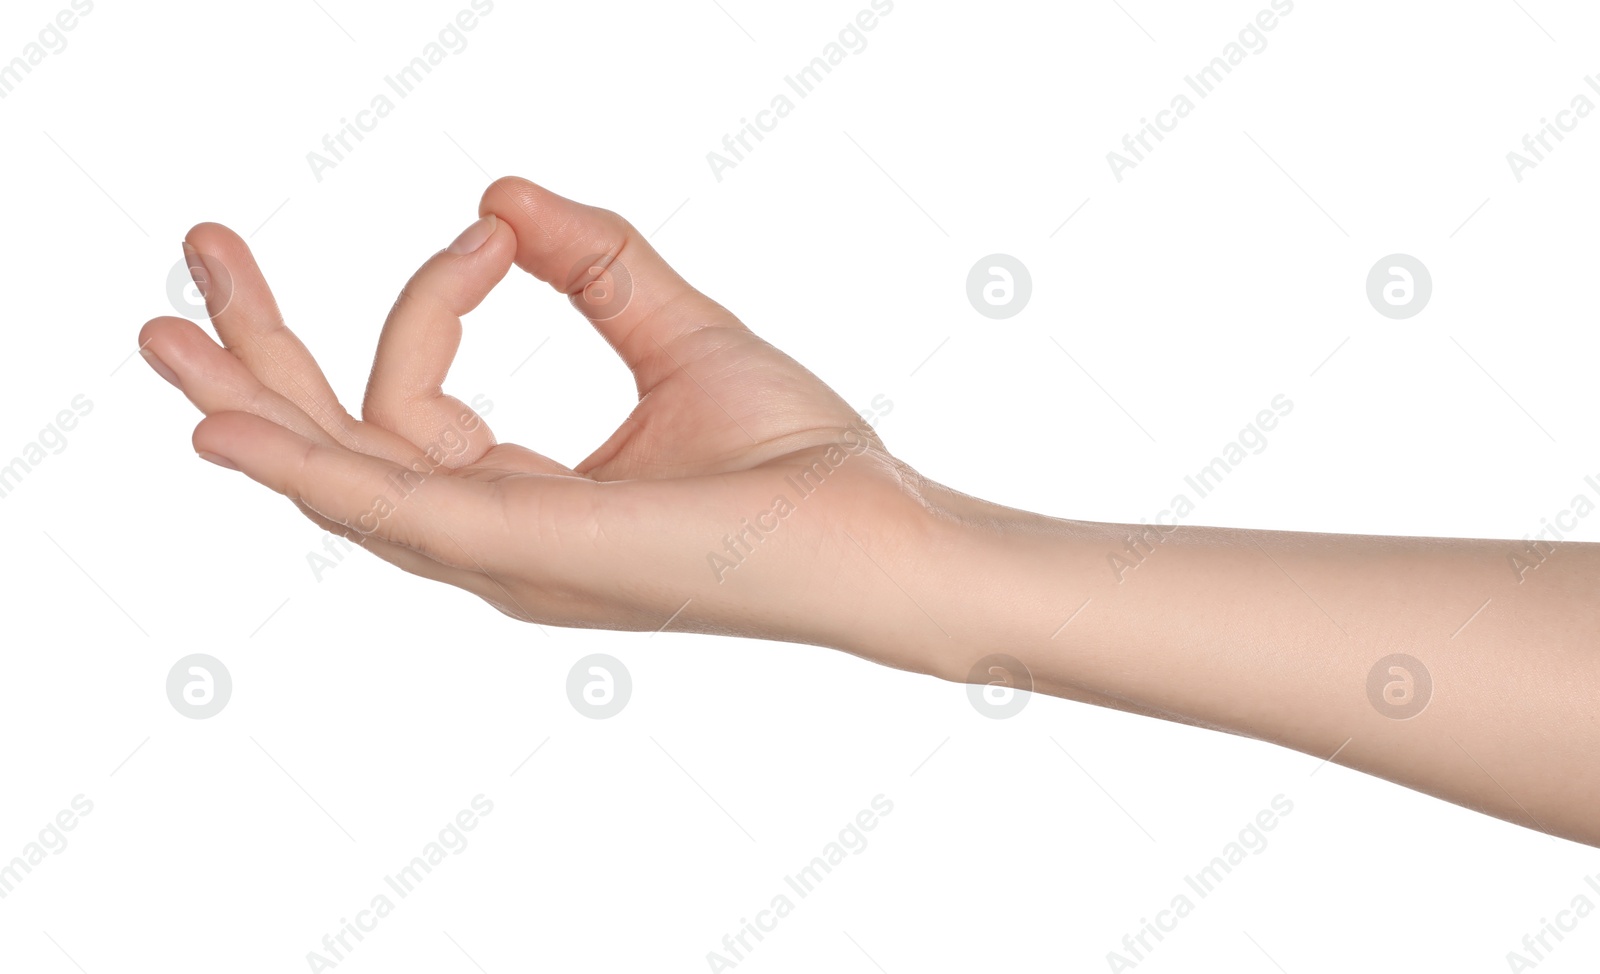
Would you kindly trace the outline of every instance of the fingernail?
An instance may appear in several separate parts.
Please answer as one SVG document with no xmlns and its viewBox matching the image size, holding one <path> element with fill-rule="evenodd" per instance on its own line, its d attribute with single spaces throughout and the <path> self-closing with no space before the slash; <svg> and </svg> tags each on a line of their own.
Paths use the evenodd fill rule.
<svg viewBox="0 0 1600 974">
<path fill-rule="evenodd" d="M 218 455 L 203 451 L 198 451 L 197 455 L 201 458 L 224 468 L 237 471 L 239 468 L 228 459 Z"/>
<path fill-rule="evenodd" d="M 139 353 L 156 373 L 176 388 L 182 389 L 177 375 L 156 355 L 146 348 L 140 348 Z"/>
<path fill-rule="evenodd" d="M 208 297 L 208 276 L 203 262 L 196 248 L 185 239 L 182 243 L 182 247 L 191 276 L 202 298 Z"/>
<path fill-rule="evenodd" d="M 470 254 L 476 251 L 493 235 L 498 223 L 496 216 L 491 214 L 478 220 L 461 233 L 447 249 L 451 253 L 458 256 Z"/>
</svg>

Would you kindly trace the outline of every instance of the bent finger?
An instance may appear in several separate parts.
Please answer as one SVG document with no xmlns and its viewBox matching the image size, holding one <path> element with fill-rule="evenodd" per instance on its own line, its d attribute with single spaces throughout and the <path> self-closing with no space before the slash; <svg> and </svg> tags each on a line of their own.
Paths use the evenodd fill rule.
<svg viewBox="0 0 1600 974">
<path fill-rule="evenodd" d="M 477 307 L 509 270 L 516 250 L 515 237 L 509 227 L 490 214 L 467 228 L 455 242 L 429 259 L 406 284 L 389 315 L 380 338 L 363 405 L 363 419 L 397 433 L 423 449 L 445 437 L 466 439 L 465 448 L 451 451 L 447 464 L 455 468 L 475 462 L 496 442 L 481 417 L 459 400 L 444 394 L 442 386 L 463 336 L 461 317 Z"/>
</svg>

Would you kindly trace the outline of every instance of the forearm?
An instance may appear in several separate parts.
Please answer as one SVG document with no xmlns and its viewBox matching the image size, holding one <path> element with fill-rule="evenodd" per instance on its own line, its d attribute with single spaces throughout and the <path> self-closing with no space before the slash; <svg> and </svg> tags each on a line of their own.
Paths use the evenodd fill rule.
<svg viewBox="0 0 1600 974">
<path fill-rule="evenodd" d="M 1521 579 L 1510 561 L 1518 542 L 1353 536 L 1189 527 L 1160 529 L 1056 520 L 1011 510 L 931 486 L 923 492 L 922 542 L 935 553 L 883 566 L 898 577 L 880 598 L 899 603 L 885 655 L 950 680 L 965 681 L 977 660 L 994 652 L 1013 655 L 1027 667 L 1037 691 L 1179 720 L 1276 743 L 1347 765 L 1524 825 L 1600 846 L 1600 722 L 1594 710 L 1600 695 L 1600 598 L 1600 545 L 1563 544 Z M 1393 653 L 1416 658 L 1393 673 L 1374 666 Z"/>
</svg>

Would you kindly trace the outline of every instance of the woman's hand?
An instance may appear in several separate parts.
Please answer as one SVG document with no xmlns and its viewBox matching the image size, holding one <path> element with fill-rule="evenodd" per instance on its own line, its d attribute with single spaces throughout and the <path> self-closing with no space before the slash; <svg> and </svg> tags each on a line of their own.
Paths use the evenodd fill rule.
<svg viewBox="0 0 1600 974">
<path fill-rule="evenodd" d="M 678 276 L 633 227 L 615 213 L 575 203 L 518 178 L 491 184 L 480 205 L 481 219 L 424 264 L 406 285 L 383 328 L 359 421 L 340 405 L 314 359 L 286 325 L 246 243 L 223 226 L 202 223 L 184 245 L 222 345 L 185 318 L 157 318 L 139 336 L 145 357 L 206 415 L 193 434 L 195 450 L 291 498 L 311 520 L 410 572 L 462 587 L 516 618 L 565 626 L 715 631 L 855 647 L 844 620 L 859 612 L 876 557 L 902 549 L 918 493 L 918 477 L 891 457 L 862 418 L 825 384 Z M 610 438 L 573 468 L 520 446 L 498 443 L 480 416 L 441 389 L 463 333 L 461 321 L 503 277 L 513 263 L 567 295 L 634 372 L 640 403 Z"/>
<path fill-rule="evenodd" d="M 293 498 L 312 519 L 410 571 L 469 589 L 515 617 L 570 626 L 688 629 L 818 643 L 951 680 L 991 681 L 1273 741 L 1538 829 L 1600 846 L 1596 634 L 1600 546 L 1567 542 L 1528 585 L 1508 579 L 1505 542 L 1356 536 L 1065 521 L 1003 508 L 925 481 L 890 455 L 857 415 L 820 381 L 682 281 L 621 217 L 562 199 L 521 180 L 500 180 L 484 196 L 482 220 L 414 276 L 385 325 L 360 422 L 342 410 L 311 357 L 286 328 L 244 243 L 220 226 L 197 226 L 189 238 L 223 349 L 184 319 L 158 319 L 144 329 L 145 353 L 208 415 L 194 433 L 195 449 Z M 641 402 L 616 433 L 573 470 L 520 446 L 497 445 L 479 416 L 440 390 L 469 312 L 514 263 L 568 294 L 635 373 Z M 1384 689 L 1402 677 L 1421 694 L 1396 713 Z M 1141 554 L 1136 577 L 1111 568 L 1118 551 Z"/>
</svg>

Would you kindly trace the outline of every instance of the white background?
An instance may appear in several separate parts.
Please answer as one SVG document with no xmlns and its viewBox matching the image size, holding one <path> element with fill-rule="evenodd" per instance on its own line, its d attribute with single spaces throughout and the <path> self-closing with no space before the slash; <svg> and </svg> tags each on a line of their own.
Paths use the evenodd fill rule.
<svg viewBox="0 0 1600 974">
<path fill-rule="evenodd" d="M 293 971 L 478 793 L 495 802 L 463 853 L 448 859 L 340 964 L 339 971 L 693 971 L 878 794 L 895 806 L 854 854 L 739 964 L 739 971 L 1108 970 L 1107 956 L 1280 793 L 1294 811 L 1139 967 L 1140 971 L 1507 970 L 1507 953 L 1587 888 L 1600 854 L 1274 747 L 1041 697 L 1010 721 L 981 717 L 958 687 L 812 648 L 691 636 L 542 631 L 357 553 L 317 580 L 305 560 L 321 533 L 255 484 L 193 458 L 191 406 L 131 355 L 143 321 L 172 311 L 164 286 L 189 225 L 217 219 L 248 235 L 287 315 L 350 405 L 358 400 L 382 316 L 411 270 L 469 223 L 489 177 L 515 173 L 628 215 L 687 277 L 863 407 L 881 393 L 895 404 L 878 428 L 891 447 L 929 476 L 992 500 L 1064 517 L 1134 522 L 1151 517 L 1277 393 L 1296 408 L 1190 522 L 1348 532 L 1524 538 L 1600 474 L 1592 447 L 1597 117 L 1517 182 L 1505 156 L 1599 72 L 1600 13 L 1579 2 L 1491 0 L 1455 4 L 1303 1 L 1139 168 L 1115 180 L 1105 157 L 1266 6 L 1266 2 L 897 3 L 855 52 L 739 166 L 715 179 L 705 157 L 853 19 L 867 0 L 526 3 L 501 0 L 455 53 L 320 182 L 305 159 L 452 19 L 467 0 L 99 3 L 0 105 L 4 349 L 0 463 L 20 453 L 80 393 L 92 413 L 0 505 L 6 576 L 0 674 L 0 861 L 15 855 L 79 793 L 95 803 L 69 840 L 0 902 L 0 970 Z M 586 455 L 630 409 L 630 377 L 561 298 L 516 271 L 470 320 L 450 391 L 490 397 L 494 430 L 571 464 Z M 163 692 L 168 668 L 193 651 L 220 657 L 235 681 L 230 705 L 209 721 L 180 716 Z M 980 317 L 964 296 L 968 268 L 999 251 L 1032 269 L 1033 301 L 1011 320 Z M 1364 296 L 1368 268 L 1399 251 L 1432 269 L 1433 301 L 1411 320 L 1380 317 Z M 567 703 L 567 669 L 595 651 L 626 663 L 635 695 L 617 718 L 589 720 Z M 10 0 L 0 12 L 0 61 L 19 55 L 66 1 Z M 1600 912 L 1580 922 L 1539 971 L 1591 971 L 1600 957 Z"/>
</svg>

